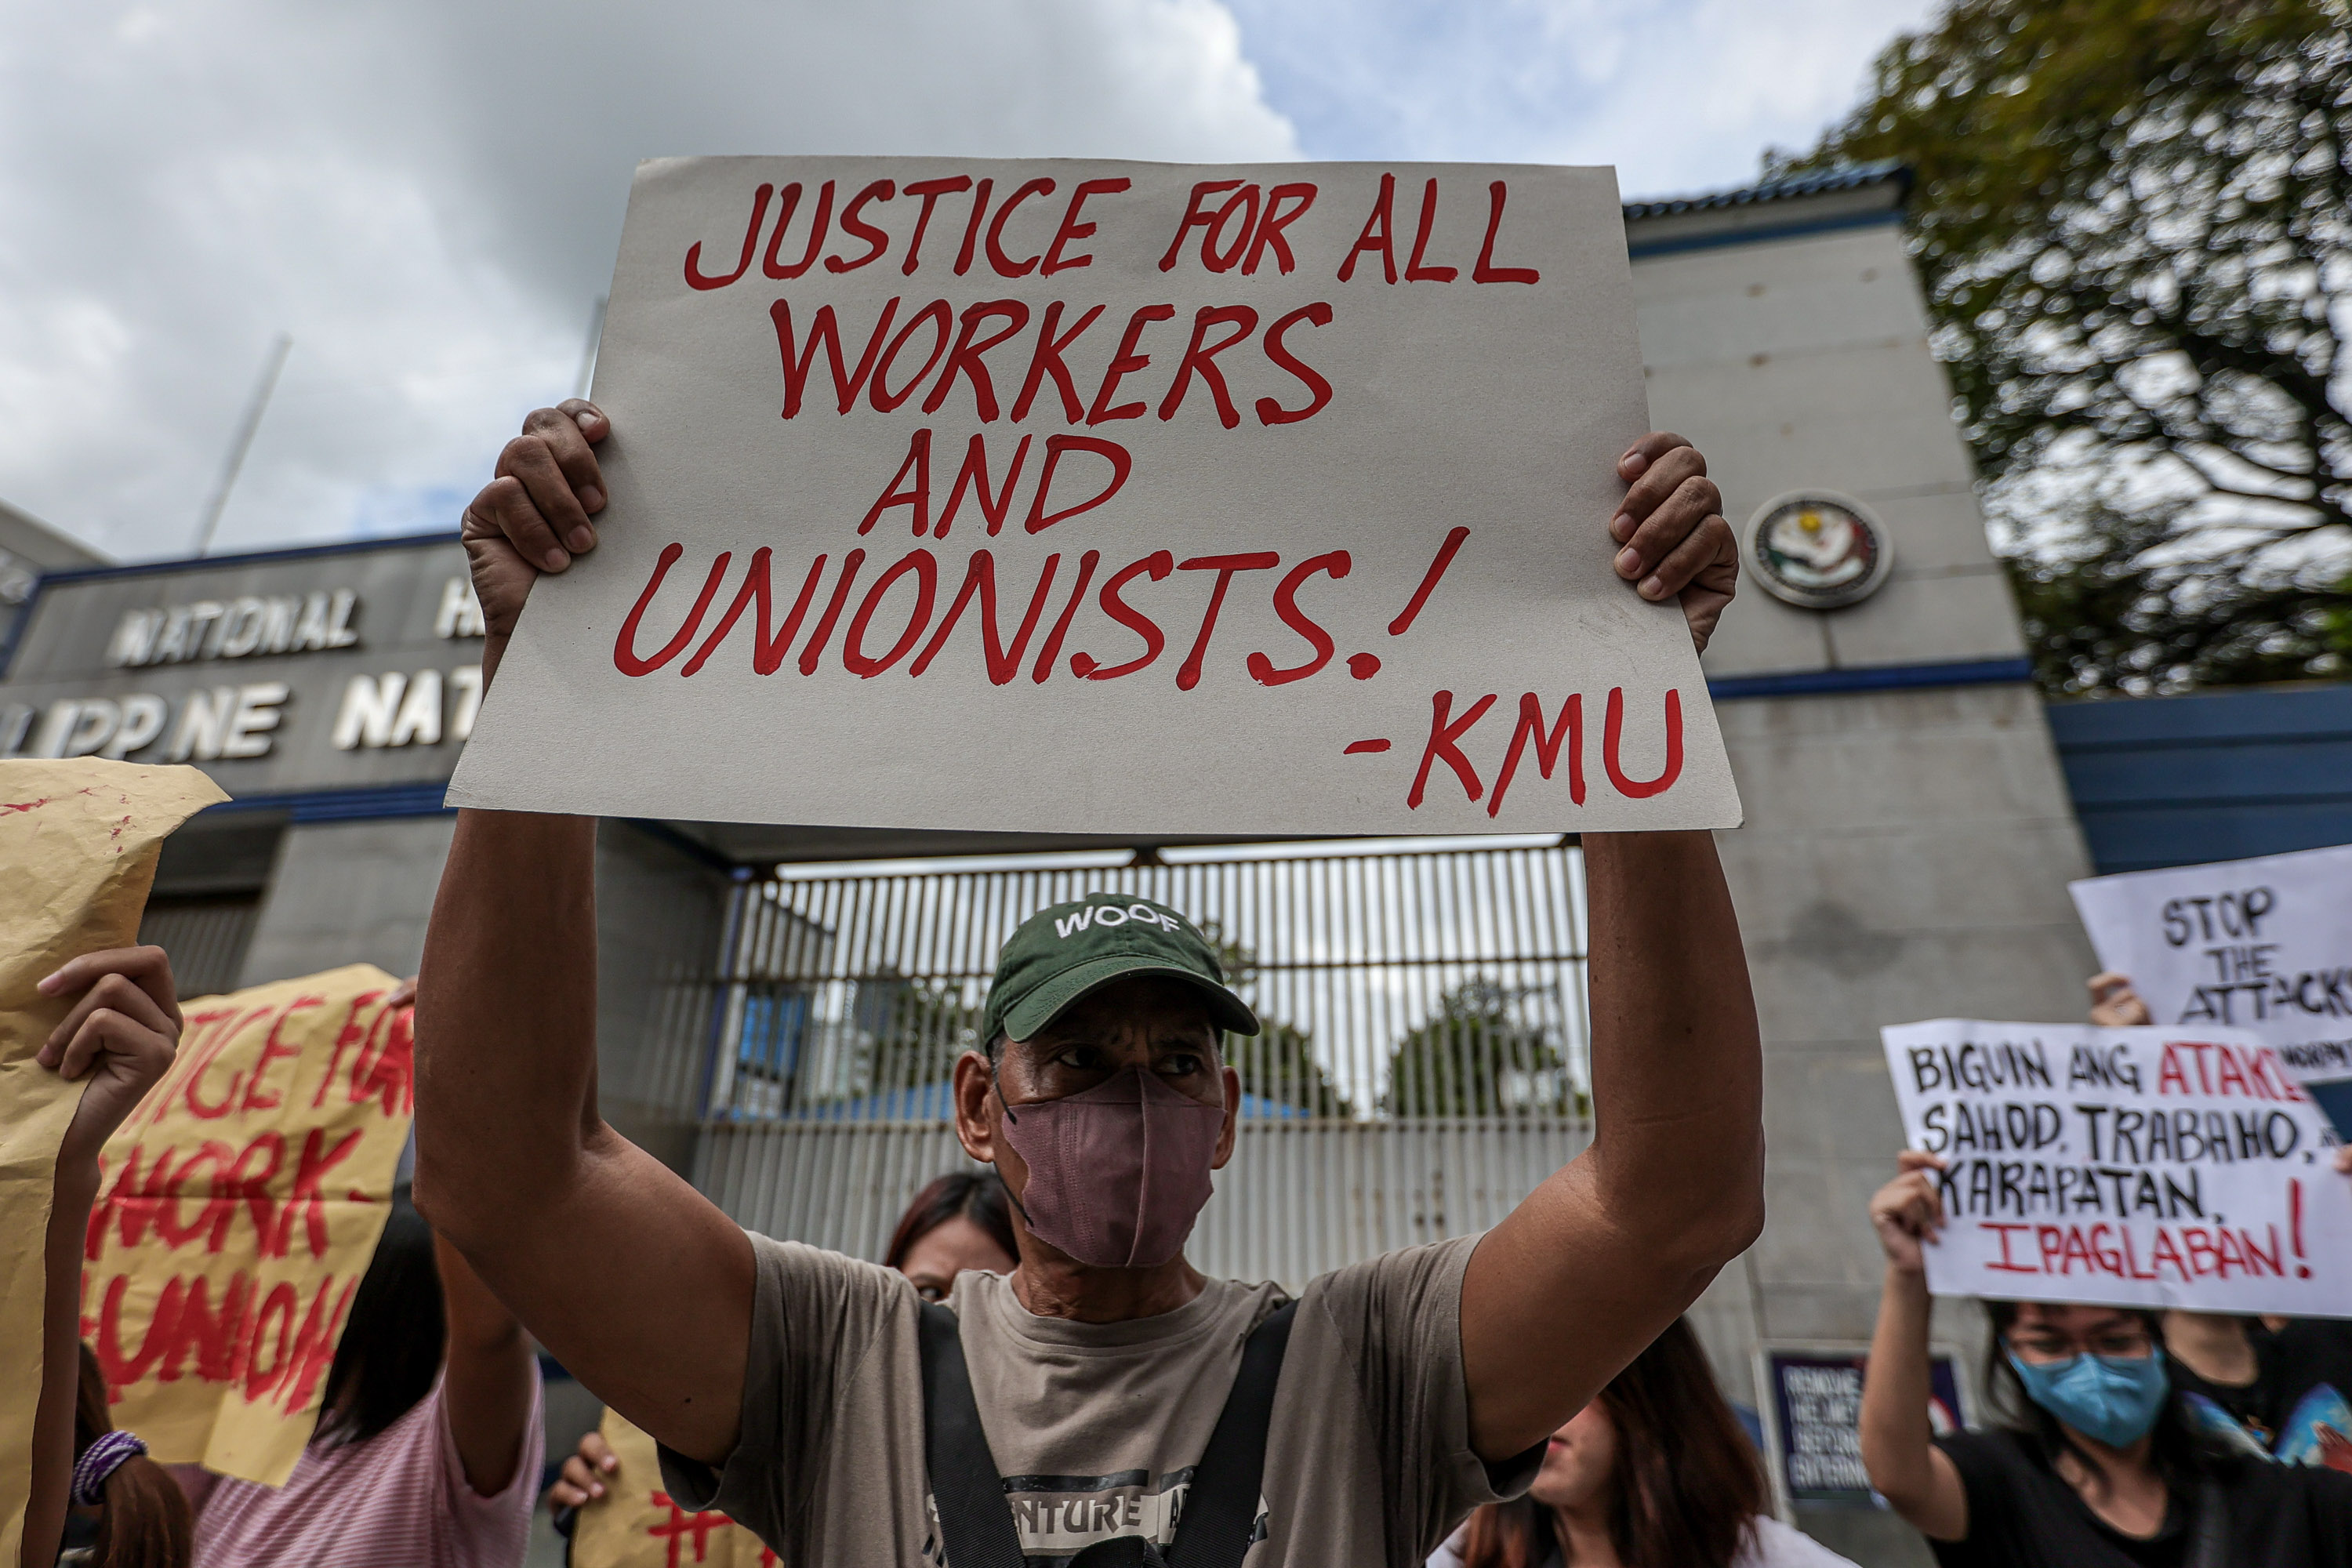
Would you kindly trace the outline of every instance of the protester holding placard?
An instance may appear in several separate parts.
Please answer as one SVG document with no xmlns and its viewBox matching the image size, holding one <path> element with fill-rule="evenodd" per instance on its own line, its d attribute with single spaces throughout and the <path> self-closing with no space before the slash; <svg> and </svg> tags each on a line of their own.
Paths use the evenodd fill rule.
<svg viewBox="0 0 2352 1568">
<path fill-rule="evenodd" d="M 0 759 L 0 1562 L 47 1563 L 68 1506 L 72 1459 L 82 1237 L 102 1178 L 102 1143 L 172 1061 L 182 1024 L 161 951 L 132 947 L 165 837 L 194 814 L 226 796 L 194 767 L 142 765 L 84 757 L 57 762 Z"/>
<path fill-rule="evenodd" d="M 386 1215 L 414 1110 L 411 1008 L 394 976 L 364 963 L 189 1002 L 175 1064 L 103 1150 L 104 1190 L 83 1249 L 85 1332 L 99 1356 L 118 1419 L 142 1432 L 158 1458 L 274 1488 L 284 1485 L 314 1432 L 326 1378 Z"/>
<path fill-rule="evenodd" d="M 1678 1320 L 1552 1437 L 1526 1498 L 1485 1506 L 1429 1560 L 1426 1568 L 1853 1568 L 1846 1560 L 1770 1516 L 1769 1486 L 1757 1451 L 1724 1399 L 1688 1320 Z"/>
<path fill-rule="evenodd" d="M 515 1321 L 454 1250 L 440 1243 L 401 1192 L 360 1286 L 328 1384 L 320 1426 L 282 1489 L 232 1479 L 183 1475 L 197 1503 L 195 1568 L 332 1568 L 392 1561 L 425 1568 L 518 1568 L 526 1549 L 543 1446 L 538 1373 L 531 1349 Z"/>
<path fill-rule="evenodd" d="M 2267 1456 L 2352 1471 L 2352 1324 L 2340 1320 L 2295 1319 L 2168 1309 L 2163 1316 L 2164 1344 L 2172 1363 L 2172 1383 L 2200 1417 L 2228 1436 L 2241 1436 Z M 2128 976 L 2109 971 L 2090 977 L 2091 1022 L 2106 1027 L 2149 1025 L 2149 1010 Z M 2352 1145 L 2339 1145 L 2334 1153 L 2336 1170 L 2352 1174 Z"/>
<path fill-rule="evenodd" d="M 1862 1450 L 1873 1486 L 1930 1542 L 1941 1564 L 2038 1568 L 2126 1568 L 2132 1564 L 2265 1568 L 2340 1568 L 2352 1562 L 2352 1475 L 2269 1463 L 2218 1441 L 2171 1393 L 2156 1311 L 2133 1306 L 2053 1301 L 1988 1301 L 1993 1332 L 1984 1376 L 2004 1426 L 1932 1438 L 1927 1419 L 1929 1300 L 1926 1254 L 1948 1223 L 1937 1177 L 1947 1163 L 1939 1154 L 1904 1151 L 1900 1174 L 1872 1199 L 1871 1215 L 1888 1264 L 1863 1397 Z"/>
<path fill-rule="evenodd" d="M 684 1509 L 721 1508 L 793 1563 L 898 1568 L 944 1554 L 963 1568 L 1128 1537 L 1219 1563 L 1276 1564 L 1417 1563 L 1475 1506 L 1523 1489 L 1549 1437 L 1676 1317 L 1761 1228 L 1760 1050 L 1736 918 L 1706 831 L 1587 835 L 1595 1142 L 1491 1233 L 1394 1253 L 1322 1278 L 1289 1304 L 1274 1286 L 1207 1280 L 1183 1260 L 1182 1246 L 1235 1142 L 1239 1078 L 1220 1058 L 1223 1033 L 1257 1031 L 1200 929 L 1172 909 L 1098 894 L 1034 915 L 1001 951 L 982 1041 L 955 1065 L 956 1124 L 966 1152 L 998 1165 L 1013 1202 L 1021 1263 L 1011 1277 L 961 1274 L 949 1308 L 925 1304 L 906 1279 L 866 1262 L 747 1235 L 688 1184 L 602 1122 L 595 1101 L 593 822 L 479 809 L 461 813 L 427 942 L 420 1024 L 417 1194 L 427 1213 L 582 1382 L 663 1442 L 667 1494 Z M 535 414 L 465 521 L 495 668 L 541 565 L 592 543 L 606 416 L 582 403 Z M 1687 442 L 1653 434 L 1619 460 L 1627 491 L 1611 525 L 1620 593 L 1669 599 L 1704 579 L 1683 610 L 1701 643 L 1731 585 L 1717 495 Z M 1186 742 L 1173 731 L 1125 766 L 1164 771 Z"/>
<path fill-rule="evenodd" d="M 77 1500 L 87 1507 L 109 1496 L 98 1469 L 145 1450 L 132 1435 L 120 1435 L 92 1461 L 89 1445 L 74 1442 L 74 1412 L 83 1404 L 78 1306 L 83 1239 L 100 1187 L 100 1153 L 109 1138 L 173 1065 L 183 1021 L 167 957 L 159 947 L 112 950 L 77 957 L 38 982 L 44 998 L 73 998 L 69 1010 L 39 1049 L 37 1064 L 66 1081 L 85 1083 L 56 1159 L 56 1186 L 47 1233 L 44 1351 L 39 1405 L 43 1418 L 64 1412 L 63 1422 L 40 1421 L 32 1467 L 32 1496 L 26 1510 L 21 1562 L 44 1565 L 56 1556 L 69 1507 Z M 180 1568 L 167 1560 L 172 1539 L 184 1540 L 184 1520 L 171 1517 L 165 1505 L 123 1520 L 122 1540 L 165 1541 L 162 1556 L 142 1553 L 141 1568 Z"/>
</svg>

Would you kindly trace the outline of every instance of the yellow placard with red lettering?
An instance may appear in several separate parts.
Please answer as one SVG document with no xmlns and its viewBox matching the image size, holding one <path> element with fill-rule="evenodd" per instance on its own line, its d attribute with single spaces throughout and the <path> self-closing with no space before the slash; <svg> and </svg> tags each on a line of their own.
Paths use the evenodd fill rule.
<svg viewBox="0 0 2352 1568">
<path fill-rule="evenodd" d="M 412 1009 L 387 1005 L 397 982 L 373 965 L 353 966 L 184 1004 L 185 1026 L 173 1068 L 106 1145 L 103 1181 L 85 1246 L 82 1327 L 110 1384 L 115 1426 L 140 1434 L 154 1457 L 273 1486 L 283 1485 L 312 1433 L 331 1362 L 355 1294 L 386 1220 L 394 1174 L 415 1110 Z"/>
<path fill-rule="evenodd" d="M 599 1428 L 617 1461 L 617 1468 L 603 1477 L 607 1494 L 583 1506 L 574 1527 L 571 1562 L 574 1568 L 766 1568 L 781 1561 L 747 1528 L 738 1525 L 723 1511 L 688 1511 L 673 1502 L 661 1478 L 655 1439 L 608 1408 Z"/>
</svg>

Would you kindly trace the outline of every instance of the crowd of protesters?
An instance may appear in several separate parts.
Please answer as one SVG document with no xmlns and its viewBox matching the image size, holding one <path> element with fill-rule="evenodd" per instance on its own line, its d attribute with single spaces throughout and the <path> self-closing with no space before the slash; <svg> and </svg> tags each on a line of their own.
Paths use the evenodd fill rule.
<svg viewBox="0 0 2352 1568">
<path fill-rule="evenodd" d="M 677 1508 L 725 1510 L 793 1564 L 1010 1568 L 1027 1558 L 1229 1567 L 1431 1562 L 1440 1568 L 1790 1568 L 1841 1561 L 1776 1520 L 1762 1463 L 1718 1391 L 1684 1312 L 1762 1226 L 1762 1058 L 1737 921 L 1709 833 L 1587 836 L 1593 1143 L 1491 1230 L 1356 1263 L 1288 1292 L 1199 1274 L 1182 1247 L 1236 1141 L 1240 1085 L 1223 1042 L 1260 1027 L 1202 931 L 1168 907 L 1102 894 L 1034 913 L 1003 945 L 977 1044 L 953 1068 L 956 1134 L 989 1174 L 940 1177 L 917 1199 L 879 1265 L 745 1233 L 677 1175 L 604 1125 L 596 1108 L 593 822 L 507 812 L 461 813 L 427 940 L 418 1014 L 415 1204 L 397 1196 L 328 1376 L 316 1432 L 283 1489 L 164 1472 L 116 1431 L 77 1344 L 79 1259 L 103 1142 L 170 1065 L 181 1020 L 168 962 L 152 947 L 87 955 L 41 983 L 71 1005 L 39 1059 L 88 1086 L 60 1150 L 48 1239 L 49 1317 L 25 1559 L 133 1568 L 270 1564 L 512 1568 L 522 1560 L 544 1443 L 533 1337 L 660 1447 L 664 1489 Z M 1910 1153 L 1870 1209 L 1888 1261 L 1861 1434 L 1874 1486 L 1951 1563 L 2352 1565 L 2352 1474 L 2282 1460 L 2283 1406 L 2328 1380 L 2325 1332 L 2087 1306 L 1990 1303 L 2000 1427 L 1930 1438 L 1923 1243 L 1940 1223 L 1928 1156 Z M 606 416 L 578 400 L 534 414 L 464 520 L 488 629 L 486 684 L 534 580 L 593 546 Z M 1731 593 L 1737 552 L 1703 459 L 1679 437 L 1648 435 L 1620 458 L 1627 500 L 1607 529 L 1627 591 L 1679 603 L 1701 649 Z M 584 1440 L 550 1494 L 568 1510 L 604 1506 L 610 1453 Z"/>
<path fill-rule="evenodd" d="M 1888 1267 L 1865 1386 L 1861 1445 L 1873 1486 L 1953 1564 L 2344 1564 L 2352 1562 L 2351 1323 L 2000 1300 L 1987 1303 L 1991 1349 L 1982 1376 L 2000 1420 L 1984 1431 L 1929 1436 L 1928 1312 L 1920 1246 L 1941 1224 L 1930 1155 L 1908 1152 L 1870 1207 Z M 111 1429 L 105 1384 L 88 1345 L 75 1347 L 68 1496 L 55 1561 L 107 1568 L 388 1563 L 509 1568 L 522 1562 L 541 1467 L 541 1402 L 535 1360 L 519 1323 L 418 1214 L 402 1187 L 353 1302 L 323 1394 L 316 1434 L 282 1489 L 153 1464 L 134 1436 Z M 1522 1495 L 1477 1507 L 1429 1559 L 1429 1568 L 1631 1568 L 1667 1563 L 1717 1568 L 1832 1568 L 1843 1561 L 1774 1518 L 1763 1458 L 1718 1390 L 1695 1331 L 1678 1318 L 1549 1439 Z M 1011 1197 L 994 1170 L 939 1175 L 916 1194 L 888 1238 L 884 1259 L 927 1303 L 950 1300 L 964 1273 L 1010 1274 L 1020 1259 Z M 169 1060 L 167 1020 L 177 1018 L 168 963 L 151 952 L 97 955 L 60 974 L 116 1016 L 94 1054 L 113 1075 L 68 1142 L 64 1168 Z M 567 1536 L 572 1515 L 604 1500 L 615 1458 L 591 1430 L 543 1494 Z M 2093 981 L 2100 1023 L 2145 1022 L 2126 983 L 2106 975 Z"/>
</svg>

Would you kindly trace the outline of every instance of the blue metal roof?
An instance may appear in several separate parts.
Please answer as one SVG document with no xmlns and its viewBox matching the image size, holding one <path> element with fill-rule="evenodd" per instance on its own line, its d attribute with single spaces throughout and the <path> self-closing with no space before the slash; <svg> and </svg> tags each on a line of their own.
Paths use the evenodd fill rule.
<svg viewBox="0 0 2352 1568">
<path fill-rule="evenodd" d="M 1913 175 L 1897 159 L 1882 161 L 1792 175 L 1781 179 L 1722 192 L 1626 203 L 1622 209 L 1626 220 L 1742 206 L 1898 182 L 1906 193 Z"/>
<path fill-rule="evenodd" d="M 2352 842 L 2352 682 L 2311 682 L 2163 698 L 2116 699 L 2053 703 L 2047 710 L 2051 730 L 2095 868 L 2102 874 L 2247 858 Z"/>
</svg>

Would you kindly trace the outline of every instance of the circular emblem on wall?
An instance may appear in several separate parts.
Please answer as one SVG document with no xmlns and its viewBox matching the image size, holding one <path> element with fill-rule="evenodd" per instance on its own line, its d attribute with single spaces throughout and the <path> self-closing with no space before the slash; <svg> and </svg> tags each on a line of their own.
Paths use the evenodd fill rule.
<svg viewBox="0 0 2352 1568">
<path fill-rule="evenodd" d="M 1768 502 L 1752 517 L 1746 530 L 1743 552 L 1748 568 L 1769 594 L 1799 607 L 1824 610 L 1853 605 L 1874 592 L 1884 582 L 1893 563 L 1891 542 L 1882 522 L 1857 500 L 1829 490 L 1789 492 Z"/>
</svg>

